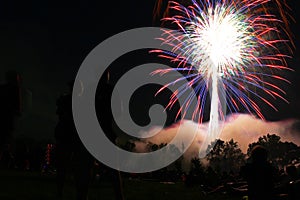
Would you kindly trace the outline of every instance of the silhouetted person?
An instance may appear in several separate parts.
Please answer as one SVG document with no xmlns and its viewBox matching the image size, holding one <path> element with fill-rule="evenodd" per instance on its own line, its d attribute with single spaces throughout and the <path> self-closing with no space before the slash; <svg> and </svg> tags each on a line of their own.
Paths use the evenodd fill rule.
<svg viewBox="0 0 300 200">
<path fill-rule="evenodd" d="M 77 200 L 87 200 L 89 184 L 91 177 L 91 170 L 94 159 L 93 158 L 86 149 L 82 143 L 77 133 L 73 118 L 72 109 L 72 97 L 73 81 L 69 83 L 69 93 L 63 95 L 58 98 L 57 103 L 57 108 L 56 113 L 58 116 L 58 121 L 57 125 L 55 129 L 56 149 L 56 155 L 57 179 L 58 195 L 60 198 L 63 194 L 64 183 L 67 173 L 67 169 L 69 168 L 69 164 L 72 164 L 73 169 L 75 178 L 77 195 Z"/>
<path fill-rule="evenodd" d="M 20 75 L 15 71 L 7 71 L 5 75 L 5 83 L 0 86 L 0 163 L 7 165 L 4 167 L 10 167 L 8 162 L 12 162 L 13 159 L 12 150 L 13 133 L 15 126 L 15 121 L 17 117 L 21 115 L 21 107 L 20 84 Z"/>
<path fill-rule="evenodd" d="M 276 169 L 268 161 L 268 151 L 263 147 L 258 145 L 253 148 L 251 153 L 250 160 L 246 165 L 241 168 L 241 174 L 243 178 L 247 181 L 248 187 L 248 194 L 249 200 L 274 200 L 275 196 L 274 193 L 274 185 L 276 174 Z"/>
<path fill-rule="evenodd" d="M 103 85 L 99 88 L 96 94 L 96 102 L 95 107 L 96 105 L 97 116 L 100 122 L 101 127 L 110 141 L 116 145 L 116 141 L 118 136 L 116 132 L 117 131 L 117 127 L 115 123 L 111 109 L 111 99 L 113 90 L 113 86 L 109 83 L 109 71 Z M 117 200 L 123 200 L 124 198 L 122 188 L 122 181 L 120 171 L 113 169 L 108 167 L 108 172 L 112 179 L 113 186 Z M 121 102 L 117 105 L 113 105 L 120 107 L 115 110 L 120 110 L 121 106 Z"/>
</svg>

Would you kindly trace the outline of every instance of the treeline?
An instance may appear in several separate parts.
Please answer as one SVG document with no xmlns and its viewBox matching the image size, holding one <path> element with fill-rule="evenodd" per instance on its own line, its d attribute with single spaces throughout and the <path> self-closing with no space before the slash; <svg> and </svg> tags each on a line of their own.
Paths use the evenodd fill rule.
<svg viewBox="0 0 300 200">
<path fill-rule="evenodd" d="M 200 159 L 196 157 L 189 160 L 188 170 L 184 169 L 183 165 L 186 165 L 186 159 L 183 155 L 173 163 L 166 167 L 157 171 L 143 174 L 124 174 L 124 176 L 163 181 L 185 181 L 187 185 L 200 184 L 214 187 L 228 181 L 238 181 L 239 177 L 239 171 L 242 165 L 249 161 L 249 155 L 254 146 L 259 145 L 264 146 L 269 152 L 269 161 L 277 168 L 279 172 L 284 172 L 285 167 L 291 165 L 299 166 L 300 160 L 300 147 L 292 142 L 283 142 L 280 137 L 274 134 L 269 134 L 259 138 L 256 142 L 250 144 L 246 154 L 243 153 L 238 144 L 233 139 L 229 141 L 216 140 L 208 146 L 206 158 Z M 13 168 L 21 170 L 29 170 L 55 173 L 55 144 L 51 141 L 36 141 L 29 138 L 22 137 L 15 140 L 14 149 L 14 155 L 7 155 L 7 158 L 3 157 L 1 162 L 8 164 L 9 168 Z M 163 143 L 159 144 L 147 143 L 147 151 L 155 151 L 160 149 L 168 144 Z M 135 142 L 127 142 L 121 147 L 128 151 L 135 151 Z M 171 152 L 181 152 L 174 144 L 171 148 Z M 102 166 L 99 162 L 95 162 L 97 168 Z"/>
<path fill-rule="evenodd" d="M 216 140 L 209 145 L 207 149 L 207 154 L 205 158 L 201 159 L 195 157 L 190 160 L 188 170 L 183 170 L 184 160 L 185 160 L 184 155 L 170 165 L 160 170 L 154 172 L 143 174 L 135 175 L 136 177 L 145 178 L 163 181 L 185 181 L 187 185 L 194 185 L 196 184 L 214 187 L 226 182 L 237 182 L 242 181 L 240 178 L 240 168 L 247 162 L 251 162 L 250 153 L 253 148 L 257 145 L 261 145 L 267 149 L 269 153 L 269 160 L 273 166 L 277 168 L 279 174 L 283 174 L 287 166 L 294 165 L 297 167 L 300 165 L 300 147 L 292 142 L 283 142 L 280 137 L 274 134 L 269 134 L 259 138 L 256 142 L 249 144 L 248 149 L 246 154 L 242 152 L 237 142 L 232 139 L 230 141 Z M 165 143 L 157 144 L 147 143 L 147 151 L 155 151 L 165 146 Z M 128 142 L 121 147 L 129 151 L 135 151 L 135 146 L 134 142 Z M 173 151 L 181 151 L 176 146 L 172 146 Z"/>
</svg>

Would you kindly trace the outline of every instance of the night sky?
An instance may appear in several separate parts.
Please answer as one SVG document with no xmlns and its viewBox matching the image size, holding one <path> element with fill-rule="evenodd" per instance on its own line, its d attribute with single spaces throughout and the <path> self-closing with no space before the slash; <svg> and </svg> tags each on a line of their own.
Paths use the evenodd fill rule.
<svg viewBox="0 0 300 200">
<path fill-rule="evenodd" d="M 119 32 L 134 28 L 152 26 L 152 16 L 155 0 L 138 0 L 118 1 L 86 0 L 70 1 L 36 0 L 29 1 L 11 0 L 9 1 L 0 1 L 0 71 L 0 81 L 3 80 L 3 73 L 9 69 L 14 69 L 21 73 L 23 81 L 23 86 L 32 93 L 32 107 L 24 114 L 19 123 L 19 134 L 23 134 L 37 138 L 48 138 L 53 136 L 53 132 L 56 121 L 55 110 L 56 98 L 66 90 L 66 83 L 74 77 L 83 60 L 91 50 L 105 39 Z M 300 118 L 300 62 L 299 58 L 300 52 L 298 47 L 300 47 L 298 34 L 300 30 L 300 1 L 294 0 L 289 0 L 296 23 L 291 21 L 291 27 L 295 38 L 296 50 L 289 66 L 296 71 L 287 75 L 292 82 L 290 86 L 286 85 L 282 86 L 287 92 L 287 98 L 291 104 L 281 102 L 274 104 L 278 107 L 279 113 L 265 109 L 265 115 L 267 120 L 275 121 L 290 118 Z"/>
</svg>

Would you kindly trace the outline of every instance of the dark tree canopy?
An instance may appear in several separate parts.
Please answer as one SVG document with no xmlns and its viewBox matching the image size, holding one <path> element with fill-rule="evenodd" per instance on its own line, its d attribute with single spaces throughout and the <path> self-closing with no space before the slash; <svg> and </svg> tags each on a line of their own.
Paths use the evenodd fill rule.
<svg viewBox="0 0 300 200">
<path fill-rule="evenodd" d="M 283 168 L 283 167 L 300 161 L 300 147 L 295 144 L 291 142 L 282 142 L 280 136 L 278 136 L 274 134 L 268 134 L 259 138 L 258 141 L 251 144 L 249 144 L 249 147 L 247 152 L 248 156 L 252 150 L 256 145 L 260 145 L 264 147 L 268 150 L 269 156 L 268 154 L 269 159 L 273 164 L 278 166 L 279 168 Z"/>
<path fill-rule="evenodd" d="M 245 155 L 244 155 L 239 147 L 237 142 L 235 142 L 232 138 L 230 141 L 226 142 L 223 141 L 219 139 L 208 146 L 207 153 L 207 159 L 209 162 L 211 167 L 215 170 L 219 172 L 236 173 L 238 173 L 241 165 L 245 162 Z"/>
</svg>

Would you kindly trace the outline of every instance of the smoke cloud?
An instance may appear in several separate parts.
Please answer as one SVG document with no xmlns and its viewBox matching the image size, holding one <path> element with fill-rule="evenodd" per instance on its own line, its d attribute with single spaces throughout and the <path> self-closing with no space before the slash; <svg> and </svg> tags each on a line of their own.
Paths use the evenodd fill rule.
<svg viewBox="0 0 300 200">
<path fill-rule="evenodd" d="M 257 141 L 259 137 L 269 134 L 275 134 L 281 137 L 281 140 L 296 143 L 294 144 L 300 145 L 300 120 L 290 119 L 282 121 L 272 122 L 264 121 L 253 116 L 246 114 L 233 114 L 228 116 L 223 126 L 219 139 L 226 141 L 233 139 L 234 141 L 238 142 L 239 146 L 244 153 L 246 153 L 248 148 L 249 144 Z M 147 152 L 147 146 L 150 142 L 154 144 L 169 143 L 174 137 L 178 131 L 183 131 L 185 135 L 194 133 L 192 131 L 197 130 L 196 136 L 193 141 L 191 145 L 184 154 L 184 163 L 188 163 L 192 158 L 199 156 L 199 152 L 203 153 L 207 150 L 207 145 L 203 147 L 203 145 L 208 128 L 208 123 L 204 123 L 199 125 L 191 121 L 181 121 L 181 129 L 179 130 L 179 124 L 176 124 L 171 127 L 162 130 L 152 137 L 135 142 L 136 147 L 135 148 L 135 152 Z M 162 127 L 154 127 L 148 131 L 149 135 Z M 179 145 L 176 147 L 180 150 L 183 148 Z"/>
</svg>

